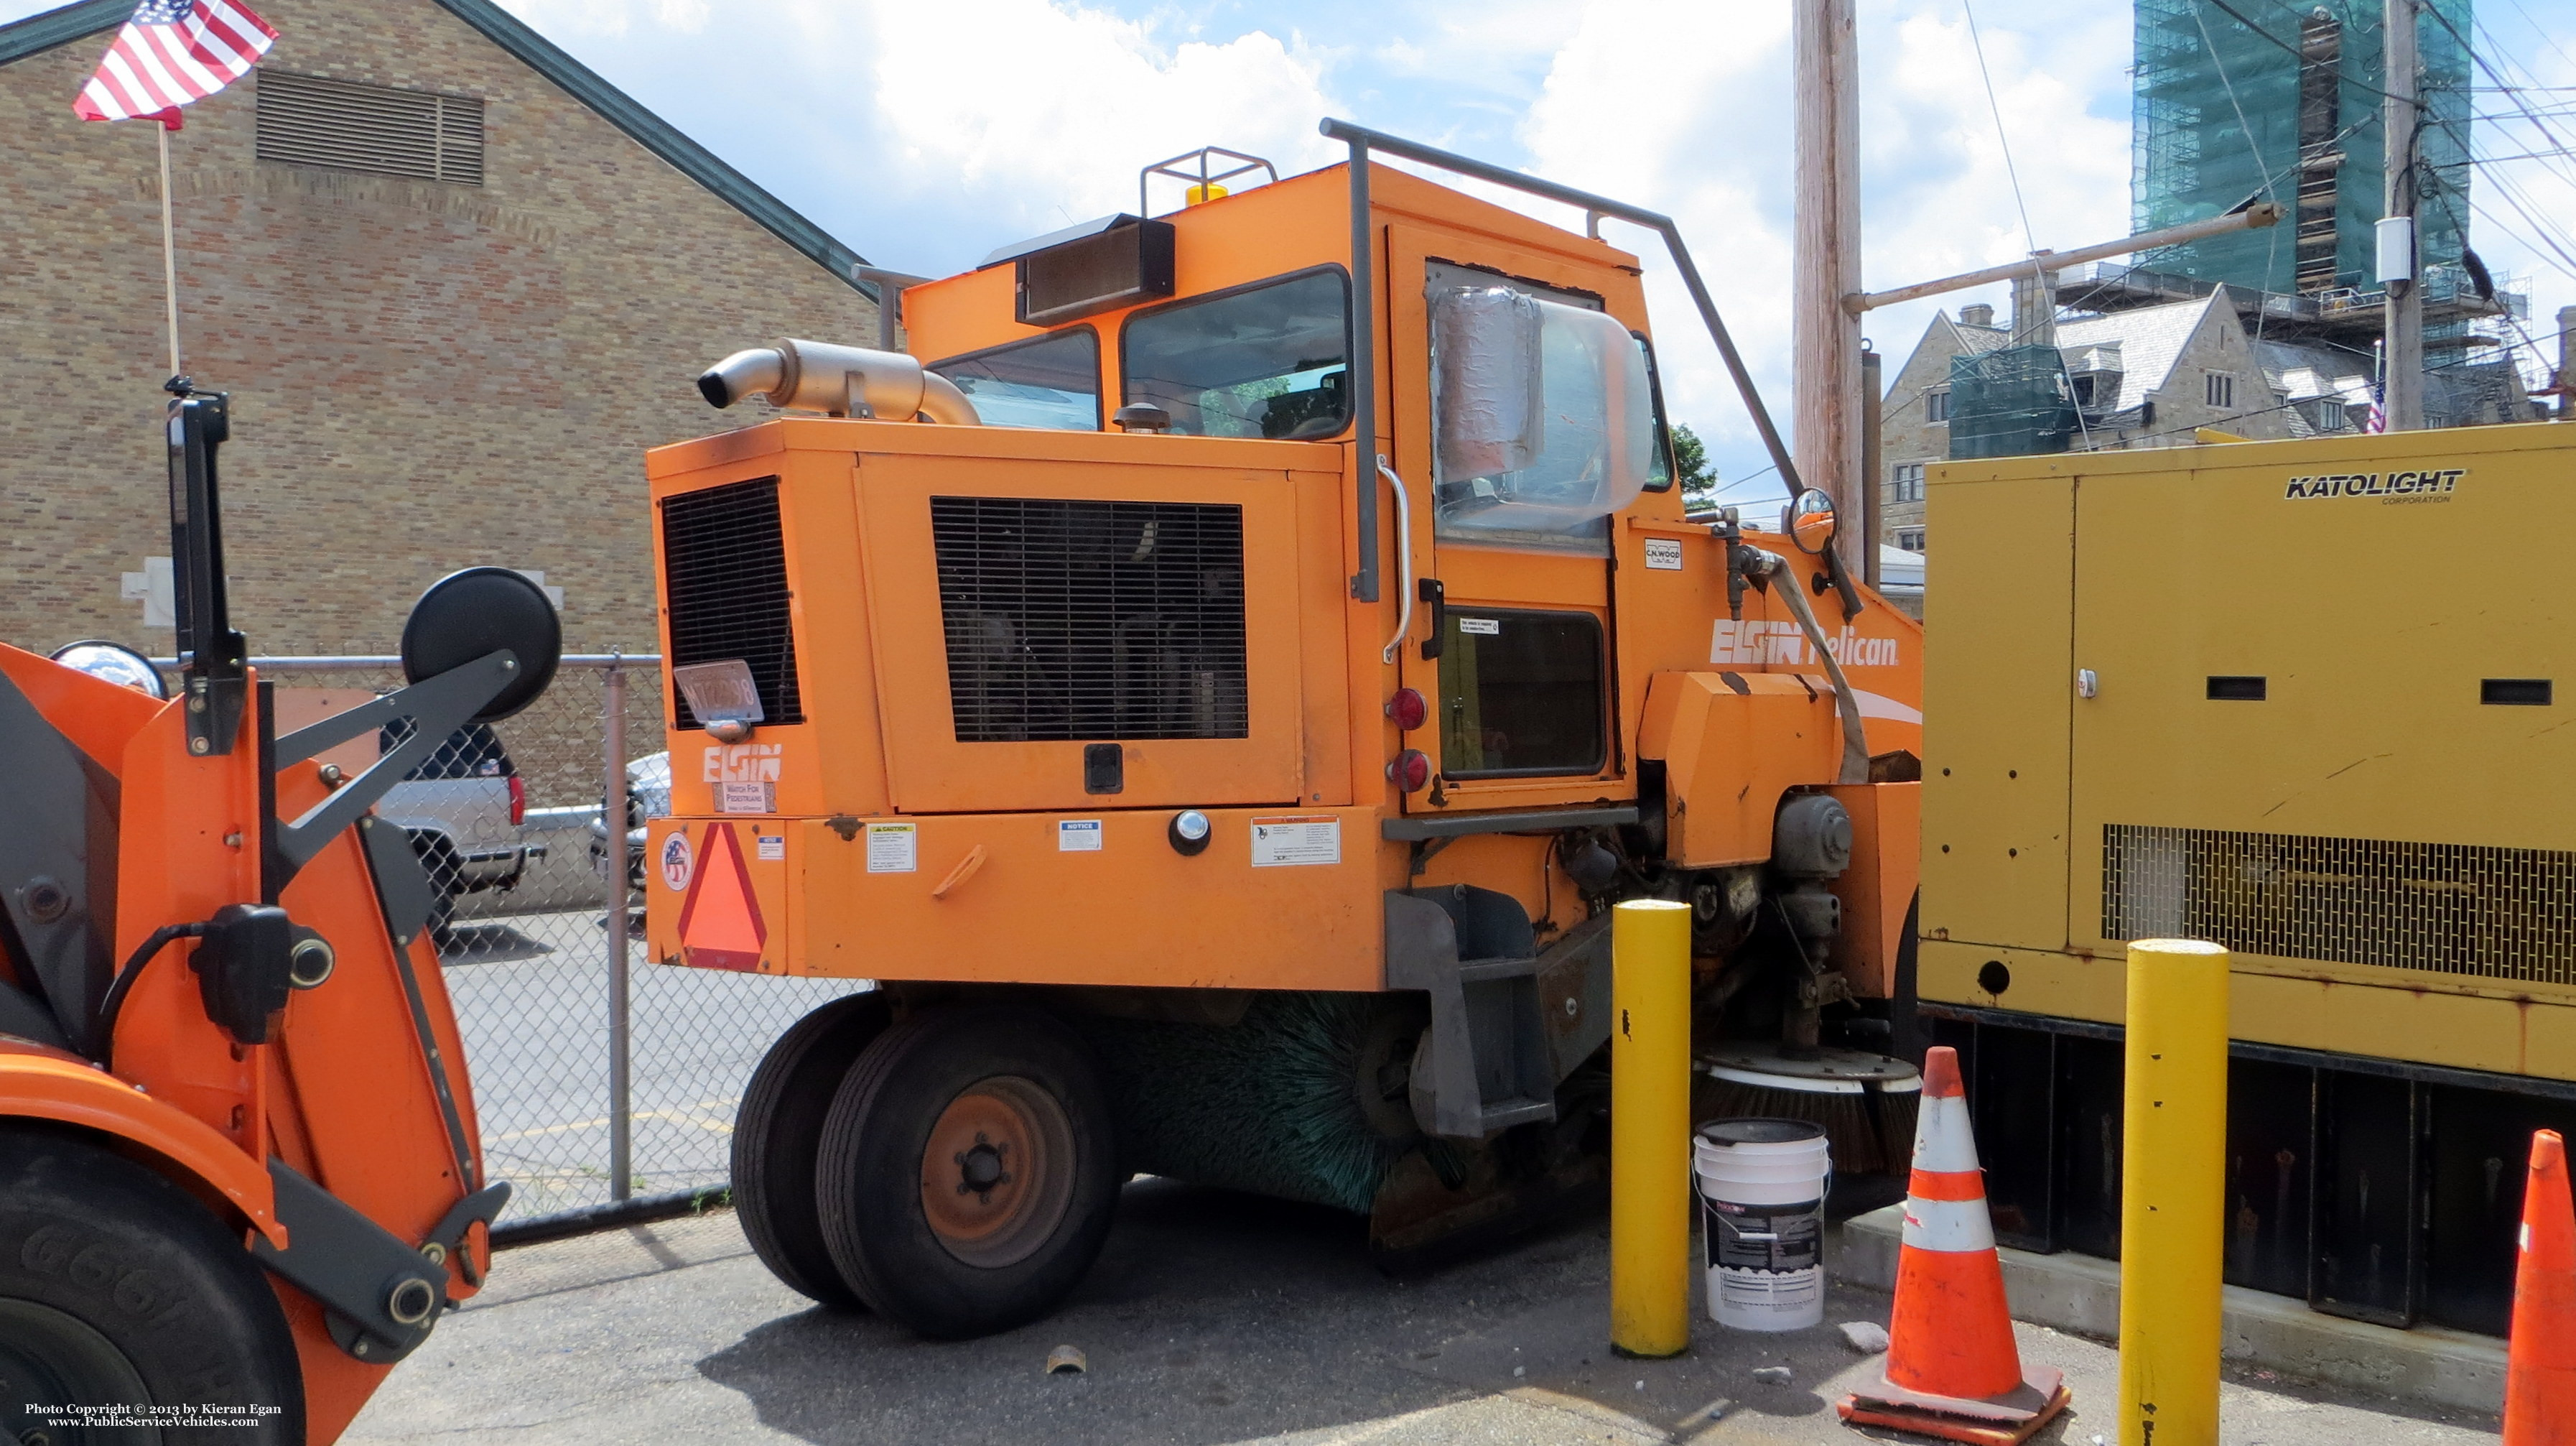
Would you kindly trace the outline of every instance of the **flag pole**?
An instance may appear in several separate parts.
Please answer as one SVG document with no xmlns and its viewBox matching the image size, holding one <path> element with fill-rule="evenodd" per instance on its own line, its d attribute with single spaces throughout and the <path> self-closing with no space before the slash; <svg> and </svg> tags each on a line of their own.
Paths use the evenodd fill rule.
<svg viewBox="0 0 2576 1446">
<path fill-rule="evenodd" d="M 182 372 L 178 324 L 178 300 L 176 279 L 169 135 L 170 127 L 165 120 L 156 120 L 159 153 L 161 217 L 165 270 L 165 288 L 171 376 L 176 377 Z"/>
</svg>

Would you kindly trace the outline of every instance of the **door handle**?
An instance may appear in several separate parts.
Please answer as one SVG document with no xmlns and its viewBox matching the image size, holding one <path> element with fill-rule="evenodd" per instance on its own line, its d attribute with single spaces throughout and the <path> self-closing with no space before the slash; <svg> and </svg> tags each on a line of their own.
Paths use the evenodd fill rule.
<svg viewBox="0 0 2576 1446">
<path fill-rule="evenodd" d="M 1441 656 L 1445 641 L 1445 586 L 1441 580 L 1434 578 L 1421 578 L 1418 584 L 1420 601 L 1428 605 L 1428 632 L 1421 644 L 1421 657 L 1426 661 L 1436 660 Z"/>
</svg>

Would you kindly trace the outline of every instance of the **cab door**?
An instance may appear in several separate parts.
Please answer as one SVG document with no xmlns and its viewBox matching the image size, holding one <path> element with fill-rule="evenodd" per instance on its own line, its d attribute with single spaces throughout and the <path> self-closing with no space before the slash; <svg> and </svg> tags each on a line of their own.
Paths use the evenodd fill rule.
<svg viewBox="0 0 2576 1446">
<path fill-rule="evenodd" d="M 1428 228 L 1390 227 L 1390 366 L 1400 470 L 1410 492 L 1417 617 L 1400 664 L 1405 684 L 1429 700 L 1431 717 L 1419 736 L 1435 767 L 1431 787 L 1405 796 L 1408 813 L 1500 810 L 1624 800 L 1634 796 L 1617 715 L 1610 514 L 1636 490 L 1604 474 L 1640 462 L 1638 439 L 1618 434 L 1644 398 L 1598 384 L 1599 362 L 1621 372 L 1619 350 L 1638 346 L 1595 287 L 1634 279 L 1550 254 Z M 1481 417 L 1479 428 L 1441 427 L 1453 416 Z"/>
</svg>

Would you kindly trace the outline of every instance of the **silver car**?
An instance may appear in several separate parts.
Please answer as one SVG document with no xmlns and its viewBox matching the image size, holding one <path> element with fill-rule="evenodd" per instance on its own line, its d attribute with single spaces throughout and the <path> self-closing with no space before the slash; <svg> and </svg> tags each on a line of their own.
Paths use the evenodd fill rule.
<svg viewBox="0 0 2576 1446">
<path fill-rule="evenodd" d="M 523 843 L 521 833 L 526 807 L 525 783 L 496 734 L 485 724 L 469 724 L 456 732 L 390 790 L 376 808 L 380 816 L 404 828 L 430 877 L 433 899 L 432 927 L 443 940 L 455 899 L 469 893 L 516 888 L 530 859 L 544 856 L 544 846 Z M 403 741 L 389 728 L 380 745 L 388 750 Z"/>
</svg>

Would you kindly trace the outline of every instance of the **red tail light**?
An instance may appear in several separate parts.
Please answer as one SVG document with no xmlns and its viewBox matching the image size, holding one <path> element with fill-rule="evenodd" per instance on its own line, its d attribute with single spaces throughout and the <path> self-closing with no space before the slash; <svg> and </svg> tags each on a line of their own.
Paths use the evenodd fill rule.
<svg viewBox="0 0 2576 1446">
<path fill-rule="evenodd" d="M 1421 789 L 1428 783 L 1431 769 L 1429 757 L 1420 750 L 1406 749 L 1399 753 L 1387 766 L 1387 777 L 1398 785 L 1400 792 L 1409 793 Z"/>
<path fill-rule="evenodd" d="M 523 825 L 526 808 L 526 797 L 524 779 L 520 775 L 512 774 L 507 779 L 509 798 L 509 821 L 514 826 Z"/>
<path fill-rule="evenodd" d="M 1385 715 L 1402 731 L 1410 731 L 1422 726 L 1427 719 L 1427 702 L 1420 692 L 1409 687 L 1400 689 L 1389 699 L 1384 708 Z"/>
</svg>

